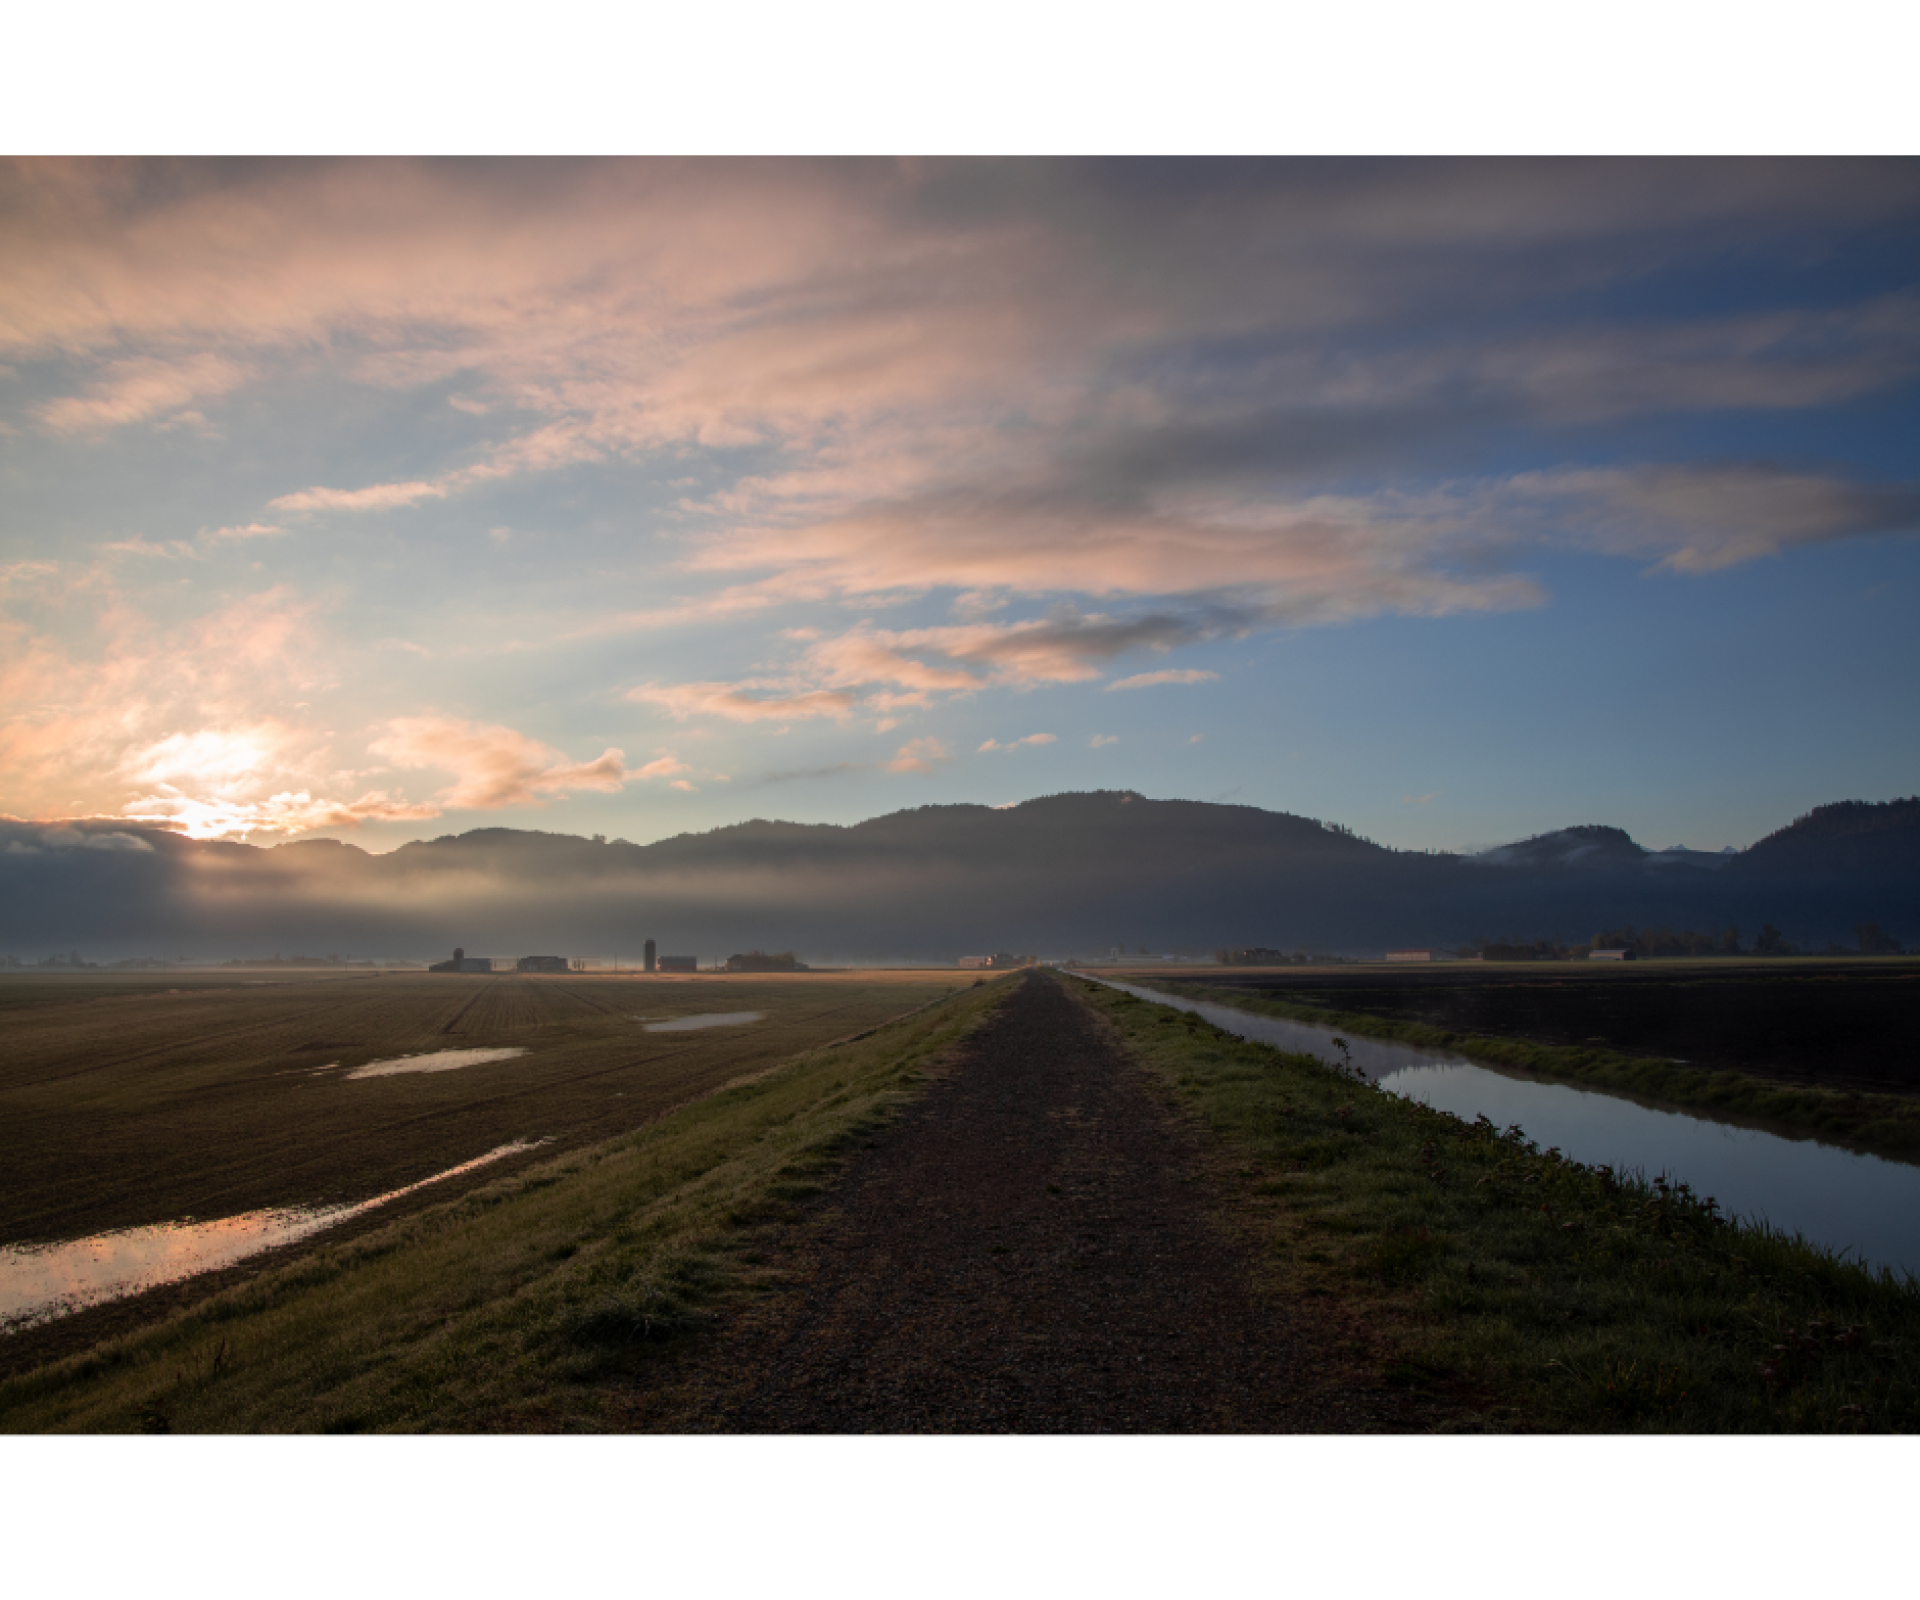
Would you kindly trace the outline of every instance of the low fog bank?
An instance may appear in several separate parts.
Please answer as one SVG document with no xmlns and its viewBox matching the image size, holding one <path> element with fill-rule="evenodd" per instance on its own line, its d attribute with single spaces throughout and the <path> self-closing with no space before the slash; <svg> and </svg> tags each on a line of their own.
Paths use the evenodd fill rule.
<svg viewBox="0 0 1920 1600">
<path fill-rule="evenodd" d="M 321 840 L 263 849 L 108 823 L 0 824 L 0 952 L 30 961 L 76 949 L 91 960 L 182 956 L 199 959 L 333 953 L 359 958 L 443 959 L 455 944 L 480 955 L 638 956 L 643 941 L 708 961 L 750 948 L 793 950 L 810 963 L 939 963 L 1004 949 L 1050 956 L 1254 945 L 1372 956 L 1393 945 L 1455 946 L 1482 937 L 1553 937 L 1573 944 L 1620 925 L 1741 929 L 1744 943 L 1767 921 L 1805 948 L 1852 942 L 1854 925 L 1870 920 L 1906 944 L 1920 942 L 1920 801 L 1824 807 L 1733 858 L 1648 853 L 1616 828 L 1576 827 L 1470 857 L 1391 851 L 1317 821 L 1249 808 L 1104 793 L 1046 797 L 1004 811 L 978 806 L 921 807 L 846 828 L 758 821 L 643 846 L 497 828 L 408 845 L 383 856 Z"/>
</svg>

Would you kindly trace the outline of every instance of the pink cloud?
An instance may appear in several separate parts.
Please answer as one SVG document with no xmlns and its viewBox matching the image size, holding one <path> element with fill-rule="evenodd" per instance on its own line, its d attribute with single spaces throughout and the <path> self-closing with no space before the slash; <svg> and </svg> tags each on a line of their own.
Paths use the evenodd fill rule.
<svg viewBox="0 0 1920 1600">
<path fill-rule="evenodd" d="M 1133 675 L 1114 681 L 1106 686 L 1108 691 L 1131 689 L 1160 685 L 1179 684 L 1193 684 L 1218 680 L 1219 674 L 1212 671 L 1193 669 L 1169 669 Z"/>
<path fill-rule="evenodd" d="M 1058 742 L 1055 735 L 1043 732 L 1030 735 L 1002 744 L 994 739 L 990 738 L 980 745 L 975 753 L 985 753 L 996 750 L 1011 751 L 1027 746 L 1041 746 Z"/>
<path fill-rule="evenodd" d="M 204 533 L 203 538 L 212 541 L 243 540 L 281 535 L 287 531 L 277 525 L 257 522 L 250 522 L 245 524 L 220 527 Z"/>
<path fill-rule="evenodd" d="M 885 764 L 885 770 L 897 773 L 932 774 L 937 763 L 943 763 L 951 759 L 944 745 L 936 738 L 925 737 L 912 740 L 900 747 L 893 759 Z"/>
<path fill-rule="evenodd" d="M 53 401 L 39 407 L 38 418 L 49 430 L 64 434 L 93 433 L 167 414 L 181 412 L 194 401 L 218 396 L 242 385 L 252 374 L 249 366 L 215 353 L 207 352 L 177 360 L 154 357 L 128 358 L 108 364 L 102 377 L 82 394 Z"/>
<path fill-rule="evenodd" d="M 424 499 L 444 498 L 449 491 L 445 483 L 413 481 L 371 486 L 356 490 L 344 490 L 316 487 L 280 496 L 269 502 L 272 509 L 289 512 L 304 512 L 334 510 L 355 511 L 390 509 L 414 504 Z"/>
<path fill-rule="evenodd" d="M 855 697 L 845 693 L 817 690 L 789 694 L 756 695 L 743 692 L 757 684 L 733 685 L 709 681 L 669 686 L 646 684 L 626 691 L 626 700 L 659 706 L 678 721 L 698 715 L 713 715 L 740 722 L 794 721 L 825 717 L 844 718 L 854 710 Z"/>
<path fill-rule="evenodd" d="M 614 793 L 628 780 L 621 751 L 610 748 L 592 762 L 568 763 L 560 753 L 507 727 L 423 715 L 392 720 L 385 734 L 368 745 L 370 752 L 404 768 L 427 768 L 455 773 L 455 782 L 435 798 L 444 809 L 497 809 L 509 806 L 542 804 L 542 796 L 585 790 Z"/>
</svg>

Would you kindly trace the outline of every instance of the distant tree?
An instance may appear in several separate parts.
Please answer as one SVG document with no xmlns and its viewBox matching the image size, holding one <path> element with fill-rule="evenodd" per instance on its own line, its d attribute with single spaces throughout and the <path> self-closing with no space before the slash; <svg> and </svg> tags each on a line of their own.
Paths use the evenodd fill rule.
<svg viewBox="0 0 1920 1600">
<path fill-rule="evenodd" d="M 1762 955 L 1784 955 L 1793 953 L 1793 948 L 1786 940 L 1779 930 L 1770 923 L 1765 923 L 1756 939 L 1755 953 Z"/>
<path fill-rule="evenodd" d="M 1855 933 L 1860 952 L 1864 954 L 1897 954 L 1901 952 L 1901 946 L 1898 940 L 1884 933 L 1875 922 L 1864 922 L 1855 926 Z"/>
<path fill-rule="evenodd" d="M 1737 925 L 1729 925 L 1722 934 L 1720 947 L 1723 953 L 1730 954 L 1736 954 L 1740 952 L 1739 932 Z"/>
</svg>

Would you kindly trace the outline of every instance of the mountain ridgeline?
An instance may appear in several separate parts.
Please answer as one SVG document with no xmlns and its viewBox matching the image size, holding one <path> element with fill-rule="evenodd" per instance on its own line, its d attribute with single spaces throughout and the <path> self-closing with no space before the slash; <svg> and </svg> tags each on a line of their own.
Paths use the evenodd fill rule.
<svg viewBox="0 0 1920 1600">
<path fill-rule="evenodd" d="M 454 945 L 501 956 L 543 949 L 638 956 L 642 939 L 709 959 L 735 948 L 794 948 L 809 962 L 951 960 L 959 954 L 1019 947 L 1055 956 L 1127 948 L 1262 946 L 1369 955 L 1394 945 L 1449 945 L 1507 933 L 1584 943 L 1597 929 L 1654 924 L 1755 932 L 1769 921 L 1806 949 L 1853 942 L 1855 925 L 1871 921 L 1908 945 L 1920 941 L 1920 799 L 1823 806 L 1740 853 L 1648 852 L 1616 827 L 1574 826 L 1471 856 L 1394 851 L 1319 821 L 1247 807 L 1102 792 L 1053 795 L 1010 807 L 930 805 L 843 827 L 758 820 L 643 845 L 497 827 L 413 843 L 382 855 L 328 840 L 265 847 L 210 841 L 114 821 L 0 822 L 0 950 L 28 959 L 73 947 L 98 957 L 243 955 L 320 948 L 387 957 L 439 956 Z"/>
</svg>

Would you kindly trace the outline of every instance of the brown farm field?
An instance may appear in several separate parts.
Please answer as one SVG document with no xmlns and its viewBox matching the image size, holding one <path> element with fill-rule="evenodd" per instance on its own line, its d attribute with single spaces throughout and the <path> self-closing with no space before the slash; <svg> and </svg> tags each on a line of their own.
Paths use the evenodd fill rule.
<svg viewBox="0 0 1920 1600">
<path fill-rule="evenodd" d="M 351 1203 L 411 1184 L 510 1142 L 547 1141 L 518 1165 L 611 1138 L 802 1051 L 864 1031 L 962 988 L 969 980 L 947 971 L 827 974 L 580 977 L 330 974 L 196 985 L 172 976 L 141 980 L 0 980 L 0 1245 L 72 1239 L 114 1229 L 276 1208 Z M 526 1055 L 452 1070 L 352 1079 L 353 1068 L 405 1054 L 518 1046 Z M 650 1033 L 640 1021 L 751 1010 L 761 1020 L 694 1031 Z M 70 1321 L 122 1325 L 141 1308 L 124 1305 L 87 1312 Z M 413 1204 L 440 1203 L 458 1192 L 462 1180 L 421 1191 Z M 472 1183 L 495 1180 L 512 1162 L 474 1172 Z M 177 1306 L 180 1292 L 142 1297 Z"/>
</svg>

